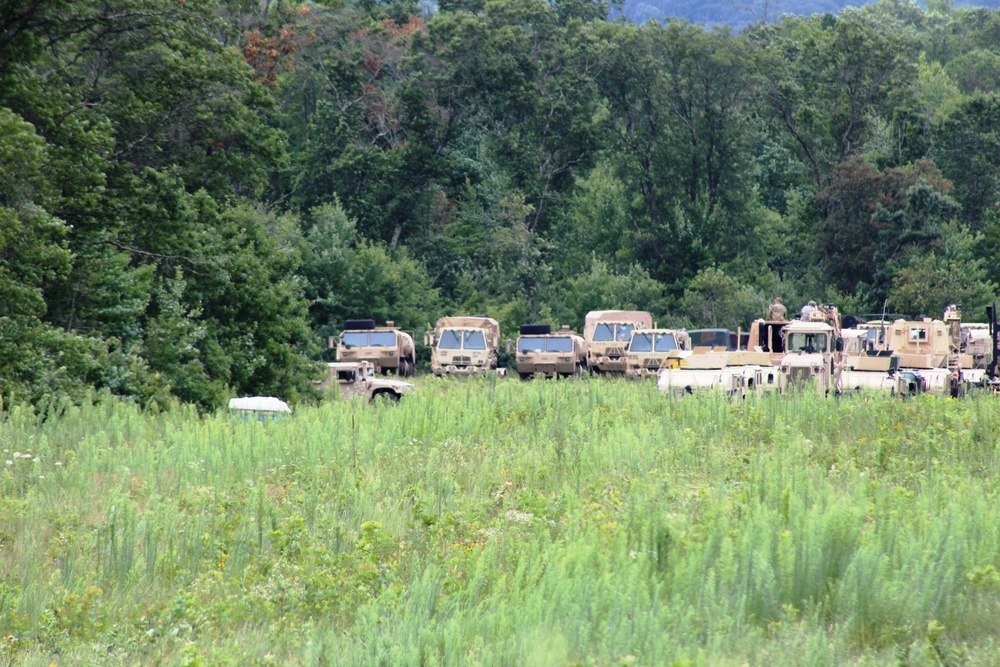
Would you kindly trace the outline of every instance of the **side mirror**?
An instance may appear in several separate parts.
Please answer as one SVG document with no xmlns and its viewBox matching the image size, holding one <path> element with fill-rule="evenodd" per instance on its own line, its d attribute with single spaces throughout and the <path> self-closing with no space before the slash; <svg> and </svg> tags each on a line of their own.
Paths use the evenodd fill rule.
<svg viewBox="0 0 1000 667">
<path fill-rule="evenodd" d="M 426 347 L 432 347 L 432 332 L 428 331 L 429 332 L 425 332 L 423 340 Z"/>
<path fill-rule="evenodd" d="M 843 339 L 841 338 L 837 338 L 835 342 L 835 350 L 838 352 L 842 352 L 844 347 Z"/>
<path fill-rule="evenodd" d="M 506 353 L 510 354 L 512 351 L 513 340 L 507 339 L 505 342 L 505 349 Z"/>
</svg>

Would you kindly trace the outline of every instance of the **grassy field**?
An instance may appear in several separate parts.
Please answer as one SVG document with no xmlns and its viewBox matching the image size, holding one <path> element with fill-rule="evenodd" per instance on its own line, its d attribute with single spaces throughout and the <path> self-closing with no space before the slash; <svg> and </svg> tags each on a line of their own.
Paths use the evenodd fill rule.
<svg viewBox="0 0 1000 667">
<path fill-rule="evenodd" d="M 444 381 L 428 379 L 397 407 L 334 402 L 270 424 L 180 410 L 152 416 L 116 402 L 66 409 L 43 420 L 18 408 L 0 416 L 0 665 L 831 665 L 1000 665 L 1000 499 L 998 495 L 1000 403 L 996 397 L 826 400 L 812 395 L 734 403 L 712 396 L 670 400 L 648 383 L 576 381 L 520 383 L 514 380 Z"/>
</svg>

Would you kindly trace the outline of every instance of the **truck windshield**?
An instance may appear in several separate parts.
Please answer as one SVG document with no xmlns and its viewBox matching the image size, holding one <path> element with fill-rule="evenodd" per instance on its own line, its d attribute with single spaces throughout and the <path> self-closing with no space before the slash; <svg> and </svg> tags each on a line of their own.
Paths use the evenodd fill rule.
<svg viewBox="0 0 1000 667">
<path fill-rule="evenodd" d="M 645 333 L 636 333 L 632 335 L 628 350 L 631 352 L 651 352 L 653 348 L 653 334 Z"/>
<path fill-rule="evenodd" d="M 389 331 L 387 332 L 371 332 L 369 344 L 373 347 L 396 347 L 396 336 L 395 332 Z"/>
<path fill-rule="evenodd" d="M 464 339 L 464 348 L 468 350 L 486 350 L 485 338 L 482 332 L 478 331 L 465 332 Z"/>
<path fill-rule="evenodd" d="M 368 332 L 344 332 L 341 337 L 341 343 L 344 348 L 359 347 L 363 347 L 368 345 Z"/>
<path fill-rule="evenodd" d="M 543 352 L 545 348 L 545 339 L 538 337 L 519 337 L 517 344 L 517 350 L 519 353 L 534 352 Z"/>
<path fill-rule="evenodd" d="M 614 331 L 615 325 L 606 323 L 604 324 L 598 324 L 594 332 L 593 341 L 611 341 L 615 340 L 615 333 Z"/>
<path fill-rule="evenodd" d="M 573 344 L 571 338 L 567 337 L 554 337 L 546 339 L 546 352 L 564 352 L 568 353 L 573 351 Z"/>
<path fill-rule="evenodd" d="M 669 352 L 677 349 L 677 346 L 675 338 L 673 334 L 657 334 L 655 344 L 655 352 Z"/>
<path fill-rule="evenodd" d="M 446 330 L 442 332 L 438 348 L 441 349 L 460 349 L 462 346 L 462 334 L 460 331 Z"/>
<path fill-rule="evenodd" d="M 808 353 L 827 351 L 827 334 L 823 333 L 807 333 L 791 332 L 788 337 L 788 341 L 787 350 L 795 352 L 800 351 Z"/>
<path fill-rule="evenodd" d="M 632 333 L 636 327 L 631 324 L 618 324 L 617 327 L 617 335 L 616 340 L 621 341 L 628 341 L 631 337 Z"/>
<path fill-rule="evenodd" d="M 689 332 L 693 346 L 710 346 L 715 347 L 719 346 L 728 348 L 730 344 L 729 330 L 720 330 L 706 329 L 704 330 L 693 330 Z"/>
</svg>

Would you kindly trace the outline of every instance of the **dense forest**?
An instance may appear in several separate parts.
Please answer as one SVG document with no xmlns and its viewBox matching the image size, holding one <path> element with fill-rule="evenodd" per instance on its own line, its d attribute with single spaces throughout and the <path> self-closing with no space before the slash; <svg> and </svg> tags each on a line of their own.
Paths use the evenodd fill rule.
<svg viewBox="0 0 1000 667">
<path fill-rule="evenodd" d="M 960 303 L 975 321 L 1000 284 L 1000 13 L 936 3 L 926 10 L 903 0 L 883 1 L 839 14 L 756 22 L 737 32 L 671 20 L 665 24 L 607 21 L 609 6 L 589 0 L 442 0 L 432 14 L 416 1 L 290 4 L 281 0 L 3 0 L 0 4 L 0 394 L 6 404 L 78 397 L 96 388 L 152 406 L 177 399 L 211 407 L 235 392 L 307 397 L 312 364 L 345 317 L 389 318 L 418 333 L 444 313 L 484 313 L 497 317 L 508 335 L 524 320 L 580 325 L 588 309 L 621 307 L 651 309 L 661 324 L 736 326 L 760 315 L 775 295 L 796 306 L 810 298 L 838 304 L 843 312 L 891 311 L 937 315 L 948 302 Z"/>
</svg>

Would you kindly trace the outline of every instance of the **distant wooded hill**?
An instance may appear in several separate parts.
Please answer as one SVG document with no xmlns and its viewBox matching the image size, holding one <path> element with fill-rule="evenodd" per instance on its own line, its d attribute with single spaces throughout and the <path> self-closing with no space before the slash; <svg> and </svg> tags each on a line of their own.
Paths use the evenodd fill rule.
<svg viewBox="0 0 1000 667">
<path fill-rule="evenodd" d="M 856 7 L 874 3 L 861 0 L 644 0 L 625 0 L 620 9 L 611 13 L 623 14 L 635 23 L 643 23 L 650 20 L 662 20 L 668 17 L 680 17 L 692 23 L 703 23 L 710 26 L 727 25 L 736 28 L 764 19 L 769 23 L 786 14 L 805 16 L 814 14 L 837 13 L 848 7 Z M 987 0 L 978 2 L 953 2 L 954 7 L 987 7 L 993 9 L 1000 7 L 1000 0 Z M 909 4 L 902 0 L 890 0 L 889 4 Z M 924 8 L 927 2 L 916 3 Z"/>
</svg>

